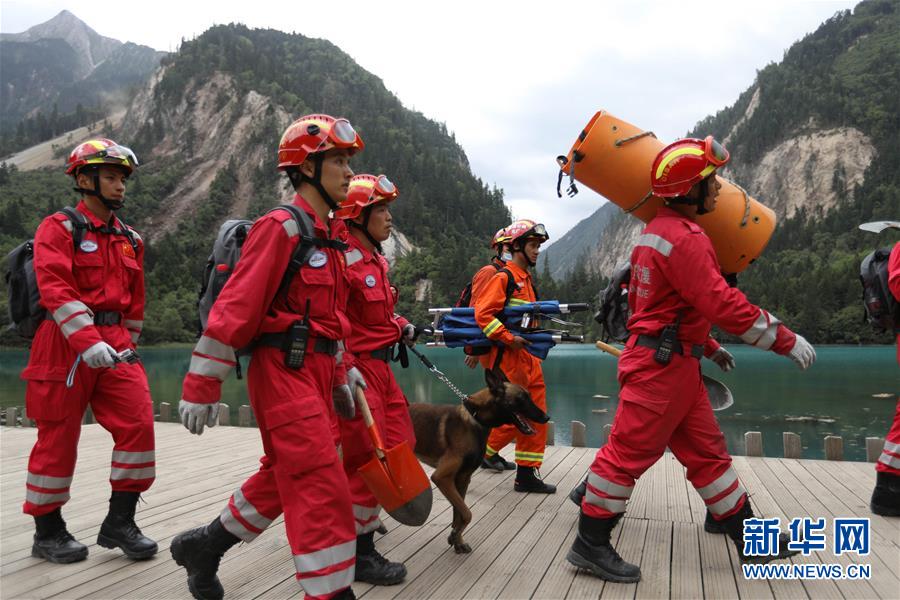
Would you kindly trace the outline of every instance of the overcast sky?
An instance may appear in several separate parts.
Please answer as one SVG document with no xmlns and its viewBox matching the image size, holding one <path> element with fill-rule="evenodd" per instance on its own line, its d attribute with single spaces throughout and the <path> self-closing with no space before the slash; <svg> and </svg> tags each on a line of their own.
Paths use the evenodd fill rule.
<svg viewBox="0 0 900 600">
<path fill-rule="evenodd" d="M 347 0 L 335 3 L 267 0 L 209 3 L 162 0 L 113 4 L 51 0 L 1 0 L 0 31 L 18 33 L 67 9 L 102 35 L 174 52 L 181 40 L 195 37 L 212 25 L 233 22 L 329 39 L 376 76 L 407 106 L 447 125 L 468 155 L 474 174 L 504 189 L 513 216 L 544 221 L 555 240 L 605 201 L 582 186 L 574 199 L 556 197 L 556 156 L 567 152 L 578 133 L 600 107 L 668 141 L 684 135 L 697 121 L 730 105 L 753 83 L 757 70 L 782 59 L 785 50 L 837 11 L 854 7 L 856 0 L 654 1 L 528 1 L 382 2 Z"/>
</svg>

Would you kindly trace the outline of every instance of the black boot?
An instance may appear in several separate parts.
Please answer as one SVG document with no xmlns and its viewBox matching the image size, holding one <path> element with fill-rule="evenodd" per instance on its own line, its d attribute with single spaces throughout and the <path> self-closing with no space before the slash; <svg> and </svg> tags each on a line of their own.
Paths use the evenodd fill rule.
<svg viewBox="0 0 900 600">
<path fill-rule="evenodd" d="M 357 541 L 355 575 L 355 580 L 372 584 L 385 586 L 399 584 L 405 579 L 407 572 L 406 568 L 402 563 L 390 562 L 375 550 L 372 532 L 357 536 Z"/>
<path fill-rule="evenodd" d="M 520 465 L 517 468 L 517 472 L 514 486 L 514 490 L 518 492 L 552 494 L 556 492 L 556 486 L 544 483 L 538 476 L 535 467 L 524 467 Z"/>
<path fill-rule="evenodd" d="M 507 461 L 497 453 L 492 456 L 483 458 L 481 465 L 481 468 L 488 469 L 492 469 L 499 472 L 506 470 L 516 470 L 516 464 Z"/>
<path fill-rule="evenodd" d="M 125 555 L 129 558 L 137 560 L 146 559 L 155 555 L 158 549 L 155 541 L 143 535 L 134 520 L 136 505 L 139 498 L 139 492 L 131 492 L 113 491 L 109 502 L 110 506 L 109 511 L 101 526 L 97 541 L 98 545 L 107 548 L 121 548 Z"/>
<path fill-rule="evenodd" d="M 623 560 L 610 543 L 611 532 L 622 516 L 621 514 L 608 518 L 592 518 L 581 512 L 579 519 L 578 533 L 572 546 L 567 555 L 567 561 L 577 567 L 588 571 L 600 578 L 608 581 L 624 583 L 636 582 L 640 580 L 641 574 L 640 568 Z"/>
<path fill-rule="evenodd" d="M 356 597 L 351 587 L 348 587 L 337 594 L 337 595 L 333 596 L 331 600 L 356 600 Z"/>
<path fill-rule="evenodd" d="M 722 521 L 716 521 L 711 512 L 707 509 L 704 525 L 704 529 L 707 533 L 716 534 L 723 534 L 727 533 Z"/>
<path fill-rule="evenodd" d="M 877 472 L 876 477 L 876 484 L 871 498 L 870 507 L 871 511 L 875 514 L 885 516 L 900 516 L 900 476 L 885 472 Z"/>
<path fill-rule="evenodd" d="M 746 499 L 739 512 L 719 522 L 724 526 L 726 534 L 731 538 L 736 548 L 741 563 L 765 564 L 772 561 L 790 557 L 798 554 L 799 550 L 787 550 L 790 537 L 787 533 L 780 533 L 779 538 L 779 555 L 747 556 L 743 553 L 744 547 L 743 533 L 744 529 L 744 520 L 754 518 L 754 514 L 750 505 L 750 500 Z"/>
<path fill-rule="evenodd" d="M 208 525 L 180 533 L 172 541 L 170 551 L 175 562 L 187 570 L 189 592 L 198 600 L 221 600 L 224 596 L 224 590 L 216 574 L 222 557 L 229 548 L 240 542 L 240 538 L 226 531 L 218 517 Z"/>
<path fill-rule="evenodd" d="M 582 503 L 583 499 L 586 494 L 587 490 L 587 477 L 580 484 L 571 490 L 569 494 L 569 498 L 576 506 L 580 507 Z"/>
<path fill-rule="evenodd" d="M 79 542 L 67 531 L 65 523 L 61 516 L 61 509 L 57 508 L 53 511 L 44 515 L 34 517 L 36 528 L 32 550 L 32 557 L 41 558 L 54 563 L 65 564 L 85 560 L 88 555 L 88 548 Z"/>
</svg>

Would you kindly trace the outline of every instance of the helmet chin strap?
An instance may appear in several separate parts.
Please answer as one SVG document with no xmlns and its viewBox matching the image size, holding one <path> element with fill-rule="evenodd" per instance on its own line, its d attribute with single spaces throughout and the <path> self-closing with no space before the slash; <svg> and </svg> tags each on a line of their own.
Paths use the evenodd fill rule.
<svg viewBox="0 0 900 600">
<path fill-rule="evenodd" d="M 124 200 L 111 200 L 102 195 L 100 191 L 100 180 L 99 173 L 95 173 L 93 176 L 94 189 L 81 188 L 76 185 L 73 190 L 84 195 L 96 196 L 106 208 L 112 211 L 120 210 L 124 205 Z"/>
<path fill-rule="evenodd" d="M 308 181 L 318 191 L 320 195 L 332 211 L 336 211 L 339 209 L 339 205 L 331 198 L 330 194 L 326 191 L 321 182 L 322 166 L 324 158 L 324 153 L 321 152 L 314 155 L 314 163 L 315 165 L 314 176 L 311 178 L 301 173 L 302 180 Z"/>
<path fill-rule="evenodd" d="M 372 244 L 379 254 L 384 254 L 381 243 L 374 239 L 368 229 L 372 205 L 363 208 L 363 223 L 359 224 L 353 220 L 348 220 L 349 225 L 358 229 L 362 232 L 371 244 Z"/>
<path fill-rule="evenodd" d="M 706 208 L 705 204 L 705 200 L 709 192 L 709 177 L 702 179 L 697 185 L 699 186 L 699 195 L 697 198 L 693 198 L 686 196 L 679 196 L 668 199 L 666 203 L 669 204 L 683 204 L 696 207 L 696 215 L 703 215 L 709 212 Z"/>
</svg>

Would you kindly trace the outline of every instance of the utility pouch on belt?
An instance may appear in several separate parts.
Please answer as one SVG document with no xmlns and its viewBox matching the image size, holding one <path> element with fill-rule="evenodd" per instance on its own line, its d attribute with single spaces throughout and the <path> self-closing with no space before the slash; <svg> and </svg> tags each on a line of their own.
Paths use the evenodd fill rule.
<svg viewBox="0 0 900 600">
<path fill-rule="evenodd" d="M 286 367 L 294 370 L 298 370 L 303 366 L 306 349 L 309 336 L 309 329 L 304 320 L 298 320 L 293 323 L 284 334 L 283 342 L 281 350 L 284 352 L 284 361 Z"/>
</svg>

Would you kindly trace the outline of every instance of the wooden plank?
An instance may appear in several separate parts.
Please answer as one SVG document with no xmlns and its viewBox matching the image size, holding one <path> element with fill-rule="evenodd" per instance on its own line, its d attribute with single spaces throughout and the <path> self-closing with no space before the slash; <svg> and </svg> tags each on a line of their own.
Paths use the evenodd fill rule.
<svg viewBox="0 0 900 600">
<path fill-rule="evenodd" d="M 745 456 L 754 456 L 759 457 L 764 456 L 762 438 L 761 432 L 755 431 L 751 431 L 744 434 L 745 446 Z"/>
<path fill-rule="evenodd" d="M 577 517 L 566 511 L 555 514 L 547 513 L 553 519 L 540 537 L 540 543 L 533 546 L 506 583 L 505 587 L 497 594 L 498 599 L 513 600 L 532 597 L 537 588 L 548 575 L 552 565 L 557 564 L 561 567 L 556 573 L 556 583 L 567 588 L 570 583 L 572 573 L 567 577 L 563 575 L 565 556 L 574 537 L 572 533 L 577 527 Z"/>
<path fill-rule="evenodd" d="M 170 403 L 166 402 L 160 402 L 159 407 L 159 422 L 170 422 L 172 419 L 172 415 L 171 410 L 172 408 Z"/>
<path fill-rule="evenodd" d="M 700 554 L 699 537 L 704 534 L 700 525 L 676 521 L 673 525 L 671 571 L 671 599 L 676 600 L 692 600 L 703 597 L 703 589 L 700 565 Z"/>
<path fill-rule="evenodd" d="M 218 421 L 218 425 L 223 426 L 231 426 L 230 411 L 230 406 L 224 403 L 220 403 L 219 406 Z"/>
<path fill-rule="evenodd" d="M 670 571 L 673 560 L 672 551 L 672 524 L 669 520 L 659 521 L 652 520 L 647 522 L 647 530 L 641 562 L 642 580 L 637 584 L 635 597 L 643 599 L 666 599 L 670 597 Z"/>
<path fill-rule="evenodd" d="M 798 434 L 791 432 L 783 432 L 784 458 L 799 459 L 801 458 L 802 450 L 801 438 Z"/>
<path fill-rule="evenodd" d="M 686 471 L 673 454 L 669 453 L 664 456 L 666 470 L 666 485 L 670 491 L 668 496 L 669 502 L 669 518 L 676 522 L 687 523 L 692 523 L 690 504 L 688 494 L 697 494 L 686 478 Z"/>
<path fill-rule="evenodd" d="M 878 437 L 866 437 L 866 446 L 867 462 L 873 463 L 877 462 L 883 450 L 884 444 L 884 438 Z"/>
<path fill-rule="evenodd" d="M 580 421 L 574 420 L 571 423 L 571 445 L 574 447 L 586 447 L 586 427 L 584 423 Z"/>
<path fill-rule="evenodd" d="M 644 558 L 645 542 L 648 526 L 648 520 L 626 519 L 622 521 L 623 527 L 617 544 L 615 548 L 622 558 L 627 562 L 641 566 Z M 600 599 L 621 600 L 634 598 L 638 583 L 621 583 L 613 585 L 605 585 L 600 595 Z"/>
<path fill-rule="evenodd" d="M 699 534 L 700 548 L 701 570 L 703 578 L 704 597 L 719 599 L 739 598 L 735 582 L 735 576 L 732 563 L 729 557 L 727 545 L 732 543 L 723 535 Z"/>
<path fill-rule="evenodd" d="M 606 582 L 581 569 L 575 567 L 568 562 L 565 557 L 571 544 L 570 543 L 562 554 L 563 561 L 558 566 L 555 562 L 550 570 L 556 579 L 556 569 L 563 569 L 568 570 L 570 584 L 567 588 L 567 592 L 563 595 L 564 585 L 557 590 L 542 581 L 534 597 L 547 598 L 559 598 L 563 597 L 569 600 L 595 600 L 600 596 L 607 585 L 619 585 Z M 632 521 L 630 518 L 622 518 L 611 533 L 611 543 L 615 548 L 619 545 L 626 522 Z M 577 525 L 571 538 L 577 536 Z M 567 578 L 563 576 L 563 584 Z"/>
<path fill-rule="evenodd" d="M 238 416 L 238 425 L 242 427 L 250 427 L 252 423 L 252 408 L 248 405 L 243 405 L 239 407 Z"/>
<path fill-rule="evenodd" d="M 844 456 L 843 451 L 843 440 L 841 436 L 825 436 L 824 445 L 825 456 L 827 460 L 831 460 L 842 461 Z"/>
</svg>

